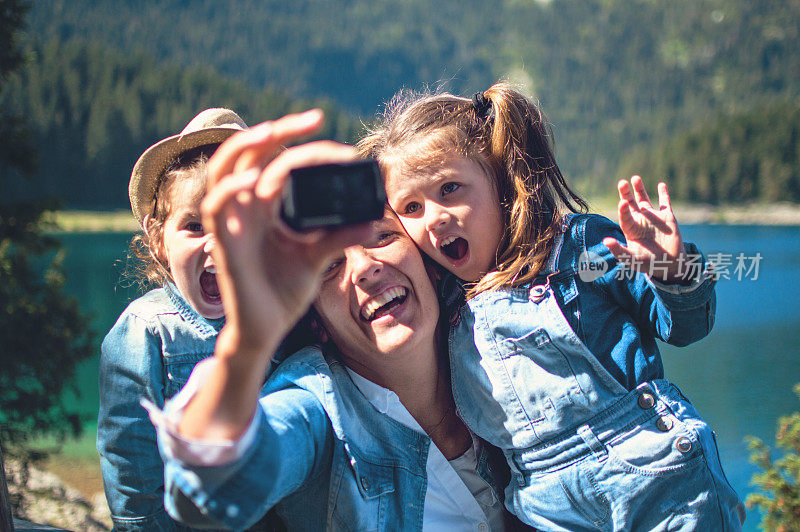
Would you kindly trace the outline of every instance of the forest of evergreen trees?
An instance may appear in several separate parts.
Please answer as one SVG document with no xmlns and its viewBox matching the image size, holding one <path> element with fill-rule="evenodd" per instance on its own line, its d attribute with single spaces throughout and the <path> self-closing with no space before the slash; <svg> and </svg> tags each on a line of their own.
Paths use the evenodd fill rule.
<svg viewBox="0 0 800 532">
<path fill-rule="evenodd" d="M 32 179 L 8 180 L 4 185 L 4 199 L 27 199 L 44 196 L 59 197 L 68 208 L 112 209 L 128 207 L 127 186 L 132 166 L 144 149 L 161 138 L 179 132 L 198 111 L 209 107 L 226 107 L 234 109 L 250 124 L 317 106 L 326 110 L 327 122 L 321 137 L 353 142 L 359 123 L 352 115 L 342 112 L 328 99 L 300 99 L 272 89 L 255 90 L 245 82 L 228 80 L 209 67 L 177 67 L 168 63 L 159 63 L 143 53 L 126 54 L 99 44 L 73 40 L 65 42 L 53 39 L 45 43 L 29 42 L 26 51 L 30 61 L 20 74 L 10 78 L 0 99 L 0 106 L 27 119 L 40 153 L 37 171 Z"/>
<path fill-rule="evenodd" d="M 29 12 L 27 31 L 34 61 L 3 98 L 34 115 L 35 133 L 51 152 L 39 173 L 57 184 L 81 174 L 108 191 L 91 198 L 82 190 L 66 196 L 67 205 L 124 206 L 124 187 L 118 191 L 137 153 L 154 139 L 177 129 L 203 105 L 232 105 L 251 121 L 272 117 L 303 99 L 325 98 L 353 114 L 333 111 L 337 138 L 348 138 L 359 127 L 355 114 L 369 117 L 400 88 L 443 87 L 466 96 L 502 77 L 521 82 L 540 103 L 553 124 L 559 164 L 582 191 L 595 194 L 613 190 L 613 182 L 633 170 L 653 180 L 667 176 L 695 176 L 676 186 L 676 199 L 725 202 L 775 198 L 800 201 L 791 184 L 800 171 L 791 153 L 750 164 L 753 153 L 734 140 L 702 157 L 693 140 L 700 126 L 715 131 L 734 121 L 747 131 L 758 131 L 760 117 L 800 94 L 800 0 L 480 0 L 389 0 L 385 1 L 279 0 L 165 0 L 155 3 L 102 0 L 38 0 Z M 777 114 L 780 123 L 760 138 L 756 158 L 793 144 L 789 114 Z M 667 165 L 667 154 L 682 164 Z M 741 174 L 734 187 L 731 172 Z"/>
<path fill-rule="evenodd" d="M 800 201 L 800 99 L 773 103 L 744 113 L 722 117 L 671 138 L 655 147 L 632 153 L 622 164 L 624 174 L 641 172 L 645 175 L 665 176 L 671 186 L 671 195 L 686 201 L 709 203 L 735 203 L 751 201 Z"/>
</svg>

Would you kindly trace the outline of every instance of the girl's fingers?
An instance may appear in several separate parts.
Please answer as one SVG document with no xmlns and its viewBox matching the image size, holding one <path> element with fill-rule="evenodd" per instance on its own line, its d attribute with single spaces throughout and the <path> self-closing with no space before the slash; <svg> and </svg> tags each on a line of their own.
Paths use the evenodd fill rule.
<svg viewBox="0 0 800 532">
<path fill-rule="evenodd" d="M 618 182 L 618 188 L 620 199 L 628 203 L 630 207 L 633 211 L 638 211 L 639 207 L 635 197 L 634 196 L 630 183 L 626 180 L 623 179 Z"/>
<path fill-rule="evenodd" d="M 663 181 L 658 184 L 659 203 L 660 209 L 667 209 L 671 210 L 671 203 L 667 185 Z"/>
<path fill-rule="evenodd" d="M 605 237 L 603 240 L 603 244 L 608 248 L 617 260 L 626 264 L 628 263 L 632 254 L 628 248 L 624 246 L 617 240 L 611 237 Z"/>
<path fill-rule="evenodd" d="M 266 122 L 245 131 L 232 136 L 221 145 L 209 161 L 209 173 L 212 185 L 223 177 L 236 171 L 244 168 L 244 164 L 262 166 L 276 153 L 280 150 L 282 145 L 297 140 L 313 133 L 321 127 L 324 117 L 322 110 L 314 109 L 303 113 L 288 115 L 271 122 Z M 244 161 L 238 162 L 241 157 Z"/>
<path fill-rule="evenodd" d="M 634 195 L 637 202 L 641 204 L 643 202 L 648 205 L 652 205 L 648 194 L 644 186 L 643 180 L 639 175 L 635 175 L 631 177 L 631 183 L 633 187 Z"/>
<path fill-rule="evenodd" d="M 618 214 L 620 227 L 625 231 L 626 228 L 636 227 L 637 223 L 633 215 L 632 209 L 631 202 L 624 199 L 621 199 L 618 205 Z"/>
</svg>

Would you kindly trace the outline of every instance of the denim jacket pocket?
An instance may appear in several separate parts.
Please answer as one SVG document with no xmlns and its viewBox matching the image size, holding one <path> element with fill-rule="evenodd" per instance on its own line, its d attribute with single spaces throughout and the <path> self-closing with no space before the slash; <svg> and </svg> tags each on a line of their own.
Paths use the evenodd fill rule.
<svg viewBox="0 0 800 532">
<path fill-rule="evenodd" d="M 568 357 L 551 338 L 550 333 L 544 328 L 537 328 L 519 337 L 506 338 L 498 343 L 499 353 L 511 374 L 543 379 L 542 381 L 516 380 L 523 385 L 527 382 L 548 382 L 545 386 L 547 395 L 556 397 L 576 392 L 579 388 L 574 369 Z"/>
<path fill-rule="evenodd" d="M 352 451 L 342 453 L 341 459 L 333 474 L 338 477 L 331 480 L 333 502 L 332 517 L 335 523 L 334 530 L 357 530 L 362 531 L 385 530 L 389 524 L 384 522 L 388 514 L 389 495 L 395 491 L 393 466 L 376 464 L 359 458 Z"/>
<path fill-rule="evenodd" d="M 177 394 L 186 383 L 194 367 L 202 360 L 212 355 L 212 353 L 202 353 L 198 354 L 172 355 L 165 355 L 163 360 L 165 380 L 164 383 L 164 396 L 166 400 Z"/>
<path fill-rule="evenodd" d="M 523 354 L 529 349 L 542 349 L 545 345 L 550 343 L 550 337 L 547 331 L 543 328 L 538 328 L 519 337 L 506 338 L 499 343 L 499 350 L 502 358 L 507 358 L 519 354 Z"/>
</svg>

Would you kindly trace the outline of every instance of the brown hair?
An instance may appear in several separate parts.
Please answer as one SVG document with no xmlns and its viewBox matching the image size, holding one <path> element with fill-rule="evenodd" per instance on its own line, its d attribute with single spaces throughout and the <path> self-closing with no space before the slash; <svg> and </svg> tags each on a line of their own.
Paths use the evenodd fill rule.
<svg viewBox="0 0 800 532">
<path fill-rule="evenodd" d="M 568 186 L 555 161 L 551 127 L 541 110 L 508 82 L 497 82 L 481 95 L 488 100 L 486 109 L 471 100 L 446 93 L 432 94 L 398 93 L 387 106 L 387 110 L 358 146 L 362 156 L 377 158 L 384 169 L 398 165 L 405 173 L 416 174 L 429 172 L 458 155 L 466 157 L 482 166 L 492 178 L 500 202 L 504 231 L 498 248 L 495 268 L 471 287 L 468 296 L 473 296 L 483 291 L 508 286 L 518 286 L 532 281 L 546 263 L 556 235 L 560 231 L 564 212 L 587 212 L 588 204 Z"/>
<path fill-rule="evenodd" d="M 182 183 L 188 180 L 198 180 L 202 187 L 201 192 L 205 189 L 207 177 L 207 162 L 209 155 L 215 151 L 219 144 L 212 144 L 203 146 L 184 152 L 175 159 L 158 179 L 153 203 L 153 210 L 143 221 L 144 231 L 133 236 L 129 245 L 127 275 L 143 291 L 154 286 L 162 286 L 173 280 L 164 251 L 164 225 L 172 210 L 173 192 L 177 183 Z"/>
</svg>

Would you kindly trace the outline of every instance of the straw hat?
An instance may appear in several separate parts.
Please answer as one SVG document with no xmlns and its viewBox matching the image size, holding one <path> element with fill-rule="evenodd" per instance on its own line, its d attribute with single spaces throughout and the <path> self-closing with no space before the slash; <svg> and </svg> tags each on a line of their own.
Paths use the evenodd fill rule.
<svg viewBox="0 0 800 532">
<path fill-rule="evenodd" d="M 233 111 L 222 108 L 211 108 L 203 111 L 193 118 L 180 133 L 162 140 L 149 147 L 139 158 L 133 168 L 129 185 L 129 196 L 133 214 L 141 225 L 146 215 L 152 213 L 157 184 L 160 177 L 179 155 L 187 151 L 209 144 L 221 143 L 236 132 L 247 129 L 245 122 Z"/>
</svg>

